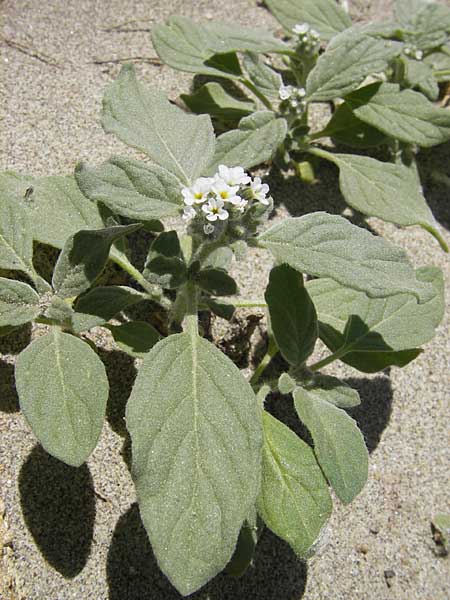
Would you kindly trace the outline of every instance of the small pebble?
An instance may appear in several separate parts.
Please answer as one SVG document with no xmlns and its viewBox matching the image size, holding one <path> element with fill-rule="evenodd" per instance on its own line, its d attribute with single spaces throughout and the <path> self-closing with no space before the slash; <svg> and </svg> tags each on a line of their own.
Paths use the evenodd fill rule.
<svg viewBox="0 0 450 600">
<path fill-rule="evenodd" d="M 391 588 L 393 584 L 393 579 L 394 579 L 396 575 L 394 570 L 390 569 L 388 569 L 384 571 L 384 575 L 386 583 L 389 589 L 390 588 Z"/>
</svg>

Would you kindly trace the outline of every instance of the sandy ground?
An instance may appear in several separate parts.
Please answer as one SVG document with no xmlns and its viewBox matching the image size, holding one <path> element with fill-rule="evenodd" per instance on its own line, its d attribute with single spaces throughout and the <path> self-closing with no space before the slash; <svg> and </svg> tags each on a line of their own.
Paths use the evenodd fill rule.
<svg viewBox="0 0 450 600">
<path fill-rule="evenodd" d="M 288 547 L 266 531 L 259 544 L 254 568 L 239 582 L 221 575 L 194 597 L 203 599 L 314 600 L 446 600 L 450 597 L 450 560 L 436 557 L 430 532 L 430 520 L 434 513 L 450 510 L 448 419 L 450 338 L 448 318 L 440 327 L 434 343 L 409 367 L 366 377 L 344 366 L 330 371 L 348 379 L 359 389 L 364 403 L 355 412 L 371 452 L 370 479 L 364 491 L 348 508 L 337 503 L 320 554 L 307 564 L 298 561 Z M 100 444 L 86 465 L 73 470 L 42 452 L 19 412 L 13 385 L 13 359 L 31 337 L 28 329 L 20 337 L 0 339 L 0 552 L 3 556 L 0 584 L 0 600 L 163 600 L 180 597 L 158 570 L 138 516 L 133 488 L 126 462 L 129 453 L 124 445 L 123 410 L 137 367 L 99 332 L 97 337 L 113 388 Z M 80 158 L 96 164 L 114 152 L 127 152 L 121 144 L 104 135 L 97 121 L 104 86 L 116 76 L 119 66 L 108 61 L 121 58 L 154 56 L 147 29 L 174 13 L 206 19 L 214 17 L 277 28 L 273 18 L 253 1 L 117 0 L 0 0 L 1 35 L 0 108 L 0 167 L 37 175 L 70 172 Z M 275 195 L 285 201 L 276 218 L 321 209 L 339 212 L 343 206 L 337 190 L 335 171 L 324 169 L 320 185 L 306 190 L 292 179 L 270 181 Z M 443 268 L 450 286 L 450 263 L 431 237 L 417 228 L 403 230 L 372 220 L 372 227 L 408 250 L 415 264 L 436 264 Z M 166 91 L 173 98 L 188 88 L 190 76 L 137 60 L 139 78 Z M 266 254 L 254 251 L 251 262 L 237 271 L 244 296 L 260 297 L 270 265 Z M 426 181 L 431 206 L 450 242 L 450 191 Z M 357 16 L 382 15 L 389 7 L 388 1 L 357 2 L 350 6 Z M 450 175 L 450 145 L 427 154 L 427 161 L 435 160 Z M 132 19 L 134 32 L 118 33 L 107 29 Z M 13 43 L 26 45 L 34 56 L 21 52 Z"/>
</svg>

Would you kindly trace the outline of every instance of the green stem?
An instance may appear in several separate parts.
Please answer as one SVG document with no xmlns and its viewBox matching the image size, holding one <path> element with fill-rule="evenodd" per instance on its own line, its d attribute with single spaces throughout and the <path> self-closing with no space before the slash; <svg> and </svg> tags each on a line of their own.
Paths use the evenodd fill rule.
<svg viewBox="0 0 450 600">
<path fill-rule="evenodd" d="M 147 293 L 151 300 L 161 305 L 164 309 L 169 310 L 172 302 L 163 296 L 161 288 L 148 282 L 144 277 L 126 258 L 117 256 L 112 256 L 111 259 L 134 279 Z"/>
<path fill-rule="evenodd" d="M 306 150 L 305 148 L 306 152 L 324 159 L 334 163 L 337 164 L 337 163 L 336 159 L 332 153 L 326 151 L 316 147 L 311 147 L 307 149 Z"/>
<path fill-rule="evenodd" d="M 267 303 L 263 301 L 259 300 L 246 300 L 248 299 L 236 302 L 232 301 L 231 301 L 234 306 L 238 308 L 267 308 Z"/>
<path fill-rule="evenodd" d="M 318 371 L 326 366 L 348 354 L 349 350 L 349 346 L 343 346 L 335 352 L 321 360 L 308 367 L 309 371 Z"/>
<path fill-rule="evenodd" d="M 239 81 L 245 86 L 263 103 L 265 107 L 272 111 L 274 110 L 272 105 L 269 99 L 249 80 L 245 78 L 240 78 Z"/>
<path fill-rule="evenodd" d="M 278 347 L 273 337 L 269 337 L 269 341 L 267 350 L 262 360 L 254 372 L 249 381 L 252 386 L 256 384 L 273 358 L 278 352 Z"/>
</svg>

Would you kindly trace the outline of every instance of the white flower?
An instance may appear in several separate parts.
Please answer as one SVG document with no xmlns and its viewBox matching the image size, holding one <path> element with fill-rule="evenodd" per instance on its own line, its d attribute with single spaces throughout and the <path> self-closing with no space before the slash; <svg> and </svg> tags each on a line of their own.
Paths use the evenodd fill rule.
<svg viewBox="0 0 450 600">
<path fill-rule="evenodd" d="M 215 229 L 213 224 L 210 223 L 208 223 L 203 226 L 203 230 L 206 235 L 209 235 L 213 233 Z"/>
<path fill-rule="evenodd" d="M 227 210 L 223 209 L 224 204 L 223 200 L 218 198 L 216 199 L 210 199 L 207 203 L 202 205 L 202 209 L 205 213 L 208 221 L 224 220 L 228 218 L 229 214 Z"/>
<path fill-rule="evenodd" d="M 241 197 L 236 194 L 239 188 L 237 185 L 233 186 L 228 185 L 224 180 L 217 176 L 213 185 L 212 186 L 211 190 L 216 196 L 218 200 L 230 202 L 232 204 L 238 205 L 241 201 Z"/>
<path fill-rule="evenodd" d="M 199 177 L 190 188 L 183 188 L 181 192 L 183 196 L 184 202 L 186 205 L 191 206 L 195 203 L 201 204 L 207 200 L 207 196 L 210 192 L 213 181 L 213 178 Z"/>
<path fill-rule="evenodd" d="M 286 86 L 282 84 L 279 89 L 279 96 L 281 100 L 286 100 L 290 98 L 294 90 L 294 89 L 291 85 Z"/>
<path fill-rule="evenodd" d="M 306 96 L 306 92 L 305 88 L 301 87 L 302 88 L 297 88 L 296 93 L 297 96 L 301 98 L 305 97 Z"/>
<path fill-rule="evenodd" d="M 416 50 L 414 56 L 416 60 L 421 61 L 423 58 L 423 51 L 421 50 Z"/>
<path fill-rule="evenodd" d="M 191 206 L 188 206 L 184 207 L 182 218 L 185 220 L 189 220 L 196 216 L 197 213 L 196 213 L 195 209 Z"/>
<path fill-rule="evenodd" d="M 243 212 L 245 208 L 248 203 L 248 201 L 242 198 L 241 199 L 239 203 L 234 203 L 234 206 L 241 212 Z"/>
<path fill-rule="evenodd" d="M 304 35 L 308 33 L 310 29 L 310 25 L 307 23 L 303 23 L 299 24 L 296 24 L 292 30 L 294 34 L 300 35 Z"/>
<path fill-rule="evenodd" d="M 227 185 L 232 186 L 248 184 L 251 179 L 244 171 L 243 167 L 236 167 L 230 168 L 224 165 L 219 165 L 218 170 L 218 178 L 224 181 Z"/>
<path fill-rule="evenodd" d="M 269 199 L 266 197 L 269 191 L 269 186 L 265 183 L 263 184 L 260 177 L 255 177 L 250 186 L 253 193 L 253 197 L 260 202 L 265 205 L 269 205 Z"/>
</svg>

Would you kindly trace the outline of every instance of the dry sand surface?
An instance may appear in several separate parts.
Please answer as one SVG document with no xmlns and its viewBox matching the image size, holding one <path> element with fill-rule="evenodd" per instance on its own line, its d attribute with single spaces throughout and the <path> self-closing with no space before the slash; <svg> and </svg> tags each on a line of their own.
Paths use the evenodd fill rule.
<svg viewBox="0 0 450 600">
<path fill-rule="evenodd" d="M 266 531 L 259 544 L 254 568 L 239 582 L 221 575 L 194 597 L 203 599 L 320 600 L 447 600 L 450 596 L 450 560 L 436 557 L 430 531 L 430 520 L 434 513 L 450 510 L 448 422 L 450 335 L 449 310 L 433 344 L 409 367 L 367 377 L 344 366 L 330 371 L 349 379 L 360 391 L 363 403 L 355 412 L 371 452 L 369 483 L 349 508 L 337 503 L 320 553 L 307 564 L 298 561 L 286 545 Z M 123 408 L 137 369 L 131 360 L 117 350 L 100 330 L 95 335 L 111 381 L 112 393 L 101 441 L 86 465 L 74 470 L 48 456 L 38 445 L 19 412 L 13 385 L 13 360 L 32 334 L 25 329 L 22 336 L 0 339 L 0 551 L 4 551 L 0 581 L 1 600 L 165 600 L 180 597 L 158 570 L 139 519 L 132 482 L 125 461 Z M 278 28 L 272 16 L 253 0 L 71 0 L 0 0 L 1 36 L 0 80 L 1 168 L 37 175 L 69 173 L 80 159 L 97 163 L 114 153 L 130 152 L 100 129 L 98 118 L 103 89 L 118 73 L 117 59 L 154 56 L 148 29 L 172 14 L 183 14 L 200 19 L 221 18 L 229 21 Z M 330 168 L 323 171 L 321 183 L 307 190 L 292 179 L 270 181 L 275 196 L 283 201 L 275 218 L 321 209 L 340 212 L 343 206 L 336 187 L 336 173 Z M 415 264 L 437 264 L 444 269 L 448 288 L 450 284 L 450 262 L 430 236 L 415 227 L 404 231 L 371 219 L 370 224 L 377 231 L 407 249 Z M 137 60 L 139 78 L 167 92 L 171 98 L 188 89 L 190 76 Z M 271 265 L 266 254 L 254 251 L 251 262 L 236 271 L 244 296 L 260 297 Z M 449 242 L 450 190 L 426 180 L 427 196 Z M 350 5 L 355 16 L 386 15 L 389 1 L 357 1 Z M 436 160 L 450 176 L 450 145 L 427 154 L 426 160 Z M 127 34 L 110 28 L 131 20 Z"/>
</svg>

